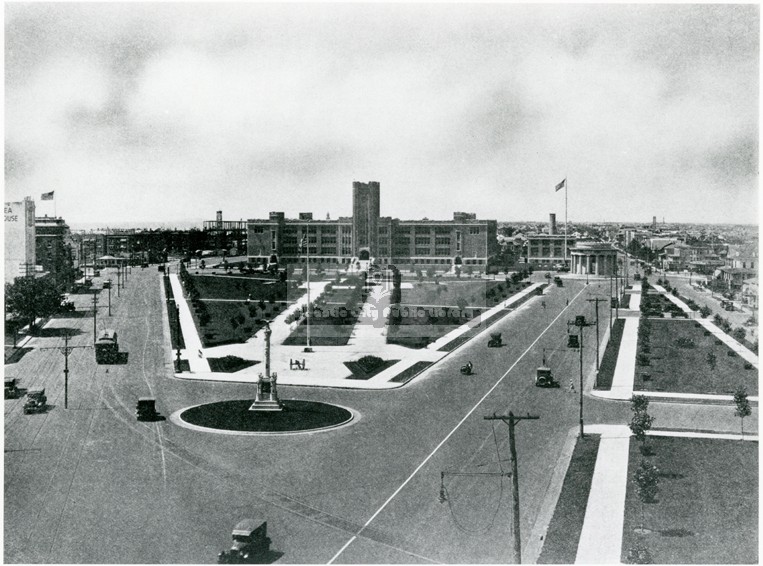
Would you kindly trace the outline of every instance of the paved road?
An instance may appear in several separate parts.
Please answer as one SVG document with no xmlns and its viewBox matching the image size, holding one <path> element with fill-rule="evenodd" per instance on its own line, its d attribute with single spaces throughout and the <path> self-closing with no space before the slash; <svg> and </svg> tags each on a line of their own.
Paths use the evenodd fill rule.
<svg viewBox="0 0 763 566">
<path fill-rule="evenodd" d="M 578 395 L 565 390 L 569 376 L 578 379 L 578 354 L 566 348 L 566 321 L 578 313 L 594 319 L 583 281 L 568 281 L 563 288 L 550 287 L 542 309 L 540 297 L 529 301 L 490 330 L 502 330 L 507 346 L 488 350 L 485 335 L 457 350 L 422 378 L 400 389 L 384 392 L 292 387 L 278 388 L 283 398 L 325 401 L 352 408 L 358 416 L 351 425 L 330 431 L 302 435 L 246 437 L 199 433 L 169 423 L 137 423 L 133 414 L 136 397 L 153 394 L 163 415 L 200 402 L 254 397 L 250 385 L 185 381 L 172 379 L 161 305 L 159 274 L 153 269 L 134 270 L 118 300 L 112 295 L 112 319 L 129 362 L 119 366 L 96 366 L 90 349 L 77 349 L 71 356 L 70 409 L 62 410 L 62 355 L 53 349 L 29 352 L 13 369 L 26 385 L 45 385 L 54 408 L 45 415 L 22 415 L 21 400 L 5 401 L 5 562 L 214 563 L 217 552 L 230 545 L 230 527 L 244 516 L 268 521 L 276 561 L 283 563 L 506 562 L 510 556 L 510 480 L 491 476 L 447 476 L 448 503 L 439 503 L 440 471 L 495 472 L 508 469 L 507 426 L 483 418 L 493 413 L 537 414 L 540 420 L 524 422 L 517 427 L 523 539 L 527 540 L 568 431 L 578 423 Z M 627 403 L 604 402 L 586 397 L 586 422 L 625 422 L 629 413 Z M 564 388 L 549 391 L 534 387 L 532 377 L 541 360 L 542 349 Z M 77 329 L 76 344 L 92 341 L 92 318 L 57 319 L 53 324 Z M 469 358 L 475 363 L 476 375 L 464 378 L 456 369 Z M 35 346 L 60 344 L 60 337 L 35 339 Z M 592 283 L 586 290 L 606 296 L 609 287 Z M 593 363 L 593 348 L 584 349 L 586 374 Z M 659 417 L 668 422 L 678 412 L 668 406 Z M 602 307 L 602 329 L 607 317 Z"/>
</svg>

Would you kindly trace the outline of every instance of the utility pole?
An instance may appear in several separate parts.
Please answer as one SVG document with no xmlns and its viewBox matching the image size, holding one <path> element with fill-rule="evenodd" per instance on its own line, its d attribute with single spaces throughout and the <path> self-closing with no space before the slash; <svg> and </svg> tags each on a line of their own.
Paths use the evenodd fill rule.
<svg viewBox="0 0 763 566">
<path fill-rule="evenodd" d="M 111 292 L 112 280 L 108 278 L 108 316 L 111 316 Z"/>
<path fill-rule="evenodd" d="M 610 291 L 609 295 L 610 299 L 609 312 L 609 323 L 610 331 L 612 330 L 613 326 L 613 321 L 611 304 L 613 295 L 612 296 L 613 288 L 613 277 L 614 276 L 610 275 Z"/>
<path fill-rule="evenodd" d="M 68 410 L 68 376 L 69 372 L 68 363 L 68 359 L 69 355 L 74 348 L 88 348 L 92 347 L 88 345 L 74 346 L 69 346 L 69 333 L 67 330 L 64 334 L 64 347 L 46 347 L 40 348 L 41 350 L 58 349 L 65 356 L 64 379 L 64 408 Z"/>
<path fill-rule="evenodd" d="M 98 298 L 94 291 L 93 296 L 93 328 L 94 332 L 93 337 L 93 344 L 95 345 L 97 337 L 97 327 L 96 329 L 97 321 L 97 308 Z"/>
<path fill-rule="evenodd" d="M 595 321 L 596 328 L 596 364 L 597 378 L 600 365 L 599 358 L 599 347 L 600 349 L 599 340 L 599 310 L 598 303 L 604 301 L 604 299 L 598 297 L 593 299 L 586 299 L 590 302 L 594 302 L 596 305 L 596 323 Z"/>
<path fill-rule="evenodd" d="M 512 472 L 513 510 L 512 514 L 513 518 L 513 535 L 514 541 L 513 548 L 514 554 L 512 564 L 521 564 L 520 508 L 519 503 L 518 469 L 514 430 L 516 422 L 523 420 L 537 420 L 540 416 L 531 416 L 529 413 L 525 416 L 517 417 L 511 412 L 507 415 L 495 415 L 483 417 L 486 420 L 501 420 L 509 426 L 509 438 Z"/>
<path fill-rule="evenodd" d="M 583 328 L 592 325 L 591 323 L 587 323 L 584 315 L 577 315 L 574 321 L 568 321 L 568 326 L 573 325 L 579 327 L 579 367 L 580 371 L 579 384 L 579 417 L 580 437 L 584 437 L 583 405 L 583 386 L 584 382 L 583 377 Z"/>
</svg>

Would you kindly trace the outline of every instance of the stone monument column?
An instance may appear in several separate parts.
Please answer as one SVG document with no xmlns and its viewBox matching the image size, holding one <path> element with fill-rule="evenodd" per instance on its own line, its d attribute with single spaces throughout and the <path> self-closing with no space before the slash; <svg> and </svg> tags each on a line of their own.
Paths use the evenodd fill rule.
<svg viewBox="0 0 763 566">
<path fill-rule="evenodd" d="M 265 375 L 259 374 L 257 383 L 255 399 L 249 410 L 260 412 L 275 412 L 283 410 L 283 406 L 278 398 L 276 381 L 278 375 L 274 372 L 271 376 L 270 367 L 270 339 L 272 332 L 268 322 L 266 322 L 264 334 L 265 336 Z"/>
</svg>

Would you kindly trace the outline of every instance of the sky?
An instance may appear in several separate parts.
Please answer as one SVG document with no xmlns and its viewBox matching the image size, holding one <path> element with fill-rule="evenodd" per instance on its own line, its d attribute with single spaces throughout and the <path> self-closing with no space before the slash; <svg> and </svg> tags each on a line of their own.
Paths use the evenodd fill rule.
<svg viewBox="0 0 763 566">
<path fill-rule="evenodd" d="M 5 199 L 12 202 L 29 195 L 36 200 L 38 214 L 58 214 L 71 225 L 212 220 L 219 209 L 226 220 L 266 218 L 269 211 L 313 212 L 316 218 L 350 216 L 352 181 L 381 183 L 381 215 L 409 219 L 450 219 L 454 211 L 476 212 L 478 217 L 502 221 L 565 218 L 565 192 L 553 188 L 566 177 L 569 221 L 651 222 L 746 223 L 758 223 L 759 6 L 752 4 L 425 4 L 57 3 L 5 3 Z M 40 201 L 40 194 L 54 190 L 55 201 Z"/>
</svg>

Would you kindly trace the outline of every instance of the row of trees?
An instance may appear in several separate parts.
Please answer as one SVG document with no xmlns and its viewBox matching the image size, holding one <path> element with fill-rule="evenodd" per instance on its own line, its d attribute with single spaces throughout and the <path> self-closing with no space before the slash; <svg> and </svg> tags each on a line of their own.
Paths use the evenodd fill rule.
<svg viewBox="0 0 763 566">
<path fill-rule="evenodd" d="M 63 295 L 53 279 L 46 277 L 39 278 L 31 277 L 19 277 L 12 283 L 5 283 L 5 307 L 6 315 L 10 315 L 14 321 L 10 324 L 14 328 L 25 323 L 29 325 L 30 331 L 36 331 L 36 319 L 41 318 L 46 318 L 60 311 L 62 307 Z"/>
</svg>

